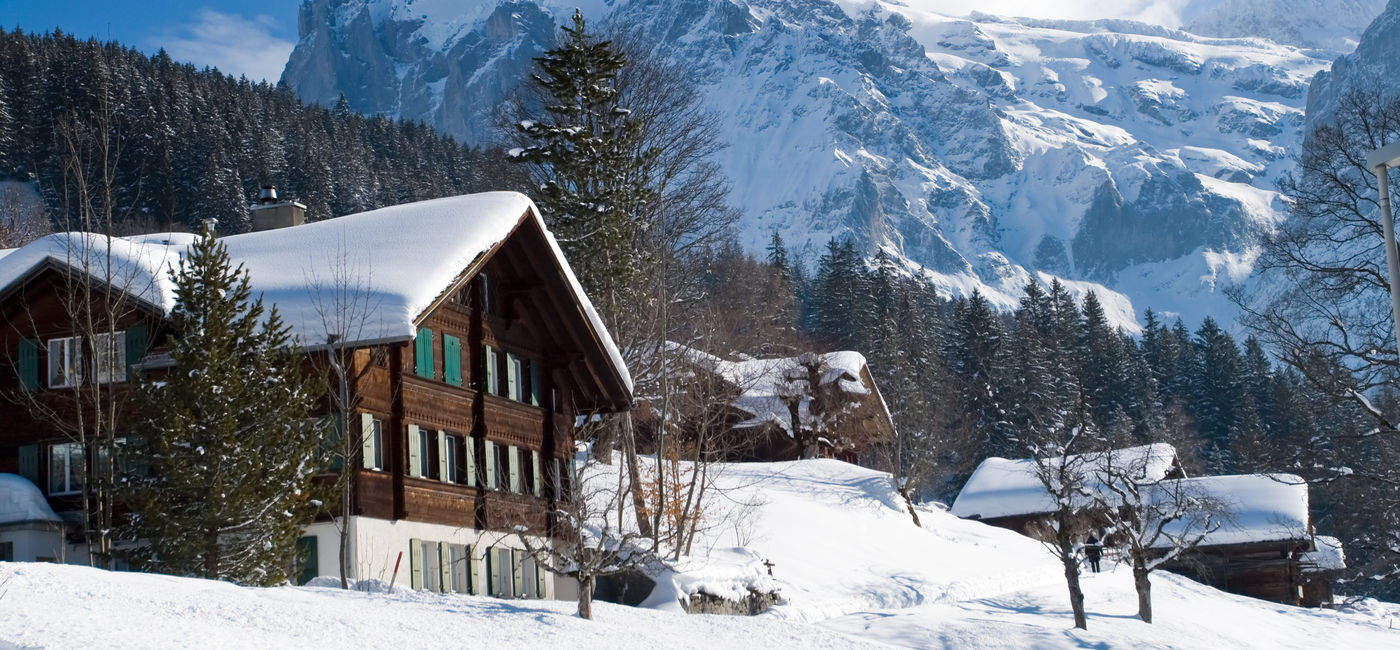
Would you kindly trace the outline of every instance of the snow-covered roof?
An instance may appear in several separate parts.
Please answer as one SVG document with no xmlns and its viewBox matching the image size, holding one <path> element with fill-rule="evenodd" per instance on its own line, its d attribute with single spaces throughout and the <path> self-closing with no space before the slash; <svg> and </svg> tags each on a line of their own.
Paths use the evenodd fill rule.
<svg viewBox="0 0 1400 650">
<path fill-rule="evenodd" d="M 1163 488 L 1214 500 L 1224 511 L 1224 517 L 1214 517 L 1220 525 L 1200 542 L 1200 546 L 1210 546 L 1309 539 L 1309 512 L 1308 487 L 1302 478 L 1289 474 L 1250 474 L 1192 478 L 1164 482 Z M 1165 532 L 1179 534 L 1184 523 L 1176 522 L 1165 527 Z"/>
<path fill-rule="evenodd" d="M 64 522 L 52 509 L 38 487 L 28 479 L 14 474 L 0 473 L 0 526 L 34 522 L 45 523 L 60 523 Z"/>
<path fill-rule="evenodd" d="M 1314 545 L 1314 550 L 1304 553 L 1301 560 L 1304 572 L 1341 570 L 1346 568 L 1344 552 L 1341 541 L 1334 537 L 1317 535 L 1313 537 Z"/>
<path fill-rule="evenodd" d="M 798 357 L 792 357 L 730 361 L 676 344 L 670 344 L 671 348 L 684 354 L 693 362 L 718 374 L 726 381 L 739 389 L 740 395 L 730 404 L 750 416 L 735 426 L 741 428 L 774 424 L 791 433 L 791 422 L 788 408 L 781 397 L 783 390 L 791 390 L 791 382 L 786 379 L 789 372 L 801 368 Z M 876 392 L 862 380 L 861 371 L 868 363 L 862 354 L 852 351 L 836 351 L 818 355 L 826 367 L 818 383 L 824 386 L 834 384 L 845 394 L 866 396 Z M 799 417 L 807 419 L 810 398 L 804 398 L 799 405 Z M 881 407 L 888 414 L 882 400 Z"/>
<path fill-rule="evenodd" d="M 460 275 L 528 219 L 535 220 L 545 235 L 575 297 L 629 391 L 632 379 L 614 343 L 530 198 L 515 192 L 489 192 L 405 204 L 287 228 L 222 237 L 233 263 L 247 268 L 253 289 L 275 306 L 304 346 L 324 343 L 327 334 L 318 307 L 330 303 L 331 289 L 341 282 L 336 275 L 364 284 L 376 310 L 350 343 L 386 342 L 411 339 L 416 333 L 416 321 Z M 58 233 L 38 240 L 0 258 L 0 292 L 9 288 L 48 262 L 93 269 L 98 277 L 106 277 L 107 243 L 111 244 L 112 273 L 118 284 L 167 315 L 174 306 L 174 285 L 167 271 L 176 268 L 195 236 L 181 232 L 111 239 L 88 233 Z M 89 251 L 90 265 L 81 264 L 81 252 Z"/>
<path fill-rule="evenodd" d="M 1036 472 L 1037 464 L 1031 459 L 1013 460 L 990 456 L 978 465 L 949 510 L 958 517 L 994 518 L 1054 512 L 1056 506 Z M 1155 443 L 1146 445 L 1103 452 L 1070 456 L 1064 461 L 1067 468 L 1075 468 L 1085 477 L 1087 490 L 1104 498 L 1111 498 L 1111 493 L 1095 478 L 1095 469 L 1109 466 L 1130 469 L 1139 483 L 1148 483 L 1162 480 L 1176 464 L 1176 451 L 1169 443 Z M 1062 458 L 1052 458 L 1045 461 L 1046 466 L 1060 466 Z M 1083 505 L 1089 505 L 1094 497 L 1085 495 Z"/>
</svg>

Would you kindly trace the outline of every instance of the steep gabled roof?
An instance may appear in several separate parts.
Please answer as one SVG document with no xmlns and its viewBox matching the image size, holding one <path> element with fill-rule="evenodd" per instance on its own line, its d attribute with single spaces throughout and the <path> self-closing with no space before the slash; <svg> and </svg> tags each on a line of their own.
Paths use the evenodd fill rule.
<svg viewBox="0 0 1400 650">
<path fill-rule="evenodd" d="M 415 337 L 418 324 L 446 293 L 475 273 L 511 234 L 529 221 L 539 228 L 588 329 L 629 393 L 632 385 L 630 375 L 616 346 L 529 197 L 513 192 L 491 192 L 410 203 L 288 228 L 222 237 L 234 265 L 244 265 L 254 290 L 277 309 L 304 346 L 324 344 L 327 332 L 317 307 L 332 304 L 329 295 L 337 283 L 335 267 L 365 287 L 376 310 L 348 345 L 405 341 Z M 0 295 L 9 292 L 47 265 L 90 270 L 96 279 L 107 277 L 108 243 L 114 284 L 166 315 L 175 304 L 174 285 L 168 271 L 177 267 L 195 235 L 175 232 L 114 239 L 87 233 L 61 233 L 44 237 L 0 257 Z"/>
<path fill-rule="evenodd" d="M 979 465 L 956 498 L 950 510 L 957 517 L 978 517 L 983 519 L 1040 514 L 1055 511 L 1056 506 L 1037 474 L 1037 464 L 1031 459 L 1013 460 L 990 456 Z M 1128 468 L 1136 474 L 1135 479 L 1142 484 L 1163 480 L 1176 465 L 1175 448 L 1165 442 L 1146 445 L 1103 452 L 1069 456 L 1064 466 L 1081 471 L 1091 494 L 1084 496 L 1085 505 L 1089 505 L 1094 494 L 1104 498 L 1110 498 L 1109 491 L 1094 478 L 1094 469 L 1110 464 L 1115 467 Z M 1046 459 L 1048 466 L 1060 466 L 1060 458 Z"/>
<path fill-rule="evenodd" d="M 1310 538 L 1308 485 L 1301 477 L 1289 474 L 1252 474 L 1203 477 L 1164 482 L 1163 487 L 1169 492 L 1179 492 L 1212 500 L 1224 511 L 1214 517 L 1219 526 L 1206 535 L 1199 546 L 1214 546 L 1265 542 L 1306 540 Z M 1166 525 L 1165 532 L 1179 535 L 1186 524 L 1179 520 Z"/>
</svg>

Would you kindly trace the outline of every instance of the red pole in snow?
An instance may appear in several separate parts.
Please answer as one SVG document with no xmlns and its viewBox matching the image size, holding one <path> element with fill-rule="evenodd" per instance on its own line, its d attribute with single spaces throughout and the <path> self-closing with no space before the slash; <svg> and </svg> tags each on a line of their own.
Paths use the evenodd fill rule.
<svg viewBox="0 0 1400 650">
<path fill-rule="evenodd" d="M 387 592 L 391 595 L 402 558 L 403 552 L 400 551 L 397 557 L 392 575 L 390 584 Z"/>
</svg>

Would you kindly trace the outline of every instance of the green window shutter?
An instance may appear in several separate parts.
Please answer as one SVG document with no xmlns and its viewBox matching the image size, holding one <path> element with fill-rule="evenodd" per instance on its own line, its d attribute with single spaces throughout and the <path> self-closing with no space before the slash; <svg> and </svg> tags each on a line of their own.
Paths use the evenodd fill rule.
<svg viewBox="0 0 1400 650">
<path fill-rule="evenodd" d="M 510 445 L 507 450 L 507 456 L 509 468 L 509 488 L 511 492 L 521 493 L 519 450 L 516 446 Z"/>
<path fill-rule="evenodd" d="M 39 483 L 39 446 L 35 444 L 19 446 L 19 474 L 33 483 L 37 486 Z"/>
<path fill-rule="evenodd" d="M 485 489 L 495 489 L 498 484 L 496 479 L 497 473 L 495 447 L 495 442 L 488 440 L 485 443 L 486 479 Z"/>
<path fill-rule="evenodd" d="M 17 367 L 21 389 L 26 392 L 36 390 L 39 386 L 39 342 L 31 339 L 24 339 L 19 342 L 17 358 Z"/>
<path fill-rule="evenodd" d="M 296 549 L 300 562 L 300 571 L 298 575 L 296 584 L 305 585 L 319 575 L 318 560 L 318 539 L 315 535 L 298 538 L 296 545 Z"/>
<path fill-rule="evenodd" d="M 499 595 L 499 588 L 500 582 L 497 573 L 497 565 L 496 548 L 487 548 L 484 552 L 484 571 L 486 576 L 485 589 L 485 595 L 495 596 Z"/>
<path fill-rule="evenodd" d="M 150 476 L 148 453 L 145 447 L 146 443 L 144 438 L 140 436 L 129 436 L 122 450 L 126 457 L 126 470 L 128 475 L 138 478 L 145 478 Z"/>
<path fill-rule="evenodd" d="M 428 328 L 420 328 L 415 339 L 416 352 L 415 356 L 416 364 L 416 375 L 430 379 L 434 377 L 433 332 Z"/>
<path fill-rule="evenodd" d="M 125 356 L 128 368 L 140 362 L 147 352 L 148 342 L 149 337 L 147 327 L 142 324 L 135 324 L 125 329 Z"/>
<path fill-rule="evenodd" d="M 438 454 L 439 476 L 439 480 L 449 483 L 452 479 L 452 469 L 451 465 L 452 459 L 451 452 L 448 450 L 452 443 L 452 439 L 445 432 L 439 431 L 437 437 Z"/>
<path fill-rule="evenodd" d="M 477 486 L 477 478 L 476 473 L 477 469 L 476 462 L 474 438 L 470 436 L 464 436 L 464 454 L 466 477 L 466 484 L 471 487 Z"/>
<path fill-rule="evenodd" d="M 423 571 L 424 561 L 422 545 L 421 540 L 415 538 L 410 540 L 411 588 L 417 590 L 423 589 L 424 581 Z"/>
<path fill-rule="evenodd" d="M 541 456 L 539 451 L 531 450 L 533 490 L 534 496 L 539 497 L 542 495 Z"/>
<path fill-rule="evenodd" d="M 419 427 L 416 425 L 408 425 L 408 475 L 412 477 L 421 477 L 421 456 L 424 450 L 421 447 L 421 439 L 419 433 Z"/>
<path fill-rule="evenodd" d="M 453 581 L 451 544 L 445 543 L 438 543 L 440 578 L 439 585 L 441 593 L 449 593 L 453 591 L 452 585 Z"/>
<path fill-rule="evenodd" d="M 537 407 L 541 405 L 542 381 L 542 375 L 541 371 L 543 364 L 540 360 L 532 360 L 528 362 L 530 381 L 530 403 Z"/>
<path fill-rule="evenodd" d="M 443 339 L 445 376 L 444 378 L 447 383 L 457 386 L 462 386 L 461 365 L 461 346 L 459 338 L 444 334 Z"/>
<path fill-rule="evenodd" d="M 376 469 L 375 462 L 376 454 L 377 456 L 373 432 L 373 416 L 367 413 L 362 413 L 360 416 L 360 429 L 362 440 L 362 467 L 366 469 Z"/>
<path fill-rule="evenodd" d="M 506 394 L 510 399 L 519 401 L 521 397 L 519 382 L 518 360 L 513 353 L 506 353 L 506 359 L 507 379 Z"/>
</svg>

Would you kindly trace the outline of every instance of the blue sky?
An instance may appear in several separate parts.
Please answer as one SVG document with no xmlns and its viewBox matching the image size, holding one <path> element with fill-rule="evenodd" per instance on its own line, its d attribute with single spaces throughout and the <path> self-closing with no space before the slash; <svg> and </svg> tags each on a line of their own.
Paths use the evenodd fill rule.
<svg viewBox="0 0 1400 650">
<path fill-rule="evenodd" d="M 47 32 L 57 27 L 76 36 L 115 40 L 149 53 L 163 48 L 175 59 L 218 68 L 225 73 L 276 82 L 297 38 L 296 15 L 300 0 L 141 0 L 0 0 L 0 25 L 9 30 L 19 27 L 26 31 Z"/>
</svg>

